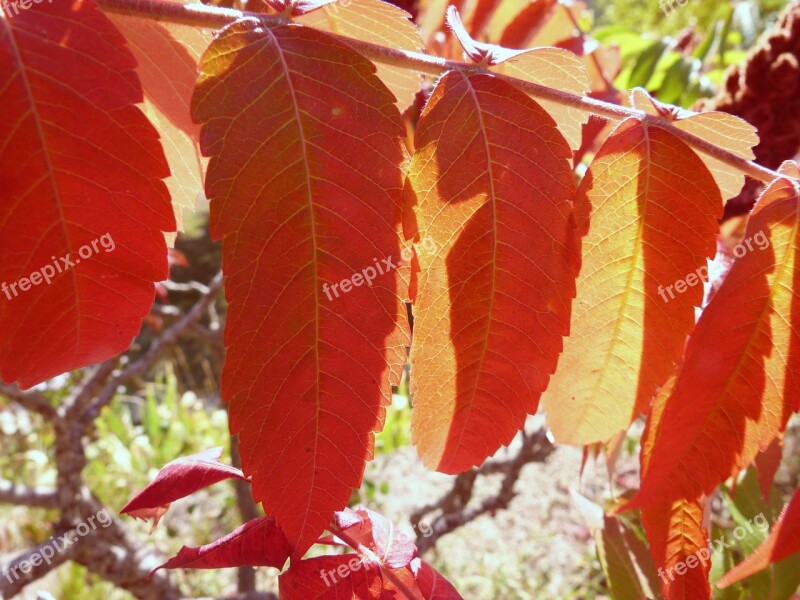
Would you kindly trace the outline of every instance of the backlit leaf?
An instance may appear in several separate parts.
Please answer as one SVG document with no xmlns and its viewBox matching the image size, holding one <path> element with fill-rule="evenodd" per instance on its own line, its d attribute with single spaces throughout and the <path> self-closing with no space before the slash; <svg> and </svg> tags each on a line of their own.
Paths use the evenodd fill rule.
<svg viewBox="0 0 800 600">
<path fill-rule="evenodd" d="M 800 271 L 796 263 L 800 246 L 800 205 L 797 192 L 790 180 L 781 178 L 768 185 L 750 216 L 743 240 L 734 251 L 736 258 L 723 284 L 705 309 L 687 345 L 685 358 L 656 435 L 648 470 L 634 504 L 641 505 L 668 499 L 690 498 L 709 493 L 721 482 L 750 464 L 759 452 L 766 450 L 785 425 L 792 412 L 800 408 L 800 332 L 798 324 Z"/>
<path fill-rule="evenodd" d="M 416 298 L 411 382 L 414 394 L 412 437 L 425 464 L 447 473 L 458 473 L 480 463 L 510 441 L 529 413 L 533 412 L 555 366 L 568 325 L 575 273 L 579 265 L 572 215 L 575 186 L 568 159 L 571 153 L 553 121 L 535 101 L 508 84 L 489 75 L 449 72 L 439 82 L 420 119 L 416 136 L 417 151 L 410 168 L 408 208 L 415 206 L 417 231 L 407 230 L 410 235 L 435 242 L 436 253 L 420 253 L 419 289 Z"/>
<path fill-rule="evenodd" d="M 529 47 L 531 39 L 539 28 L 546 22 L 546 18 L 556 4 L 557 0 L 531 0 L 523 4 L 521 9 L 501 32 L 498 43 L 504 46 L 515 48 Z M 507 0 L 503 4 L 510 4 Z"/>
<path fill-rule="evenodd" d="M 711 549 L 708 542 L 709 535 L 704 523 L 704 505 L 701 498 L 661 502 L 641 509 L 642 521 L 647 537 L 650 553 L 657 566 L 661 592 L 665 600 L 709 600 L 711 596 L 709 577 L 711 562 Z M 660 391 L 653 403 L 648 421 L 642 436 L 641 449 L 641 470 L 645 475 L 649 468 L 649 462 L 662 419 L 667 400 L 675 382 L 673 377 Z"/>
<path fill-rule="evenodd" d="M 571 52 L 558 48 L 536 48 L 514 56 L 491 69 L 496 72 L 581 96 L 590 90 L 590 83 L 582 60 Z M 559 130 L 573 149 L 577 149 L 581 144 L 582 128 L 588 119 L 589 113 L 549 100 L 539 99 L 537 101 L 557 123 Z"/>
<path fill-rule="evenodd" d="M 543 399 L 550 427 L 559 442 L 583 445 L 607 440 L 629 426 L 639 413 L 645 411 L 658 387 L 668 379 L 681 357 L 686 337 L 694 327 L 695 309 L 702 301 L 703 287 L 694 271 L 706 267 L 706 259 L 715 256 L 717 219 L 723 209 L 720 196 L 711 174 L 688 146 L 668 132 L 629 118 L 618 126 L 599 151 L 580 184 L 576 211 L 579 231 L 583 236 L 583 263 L 577 286 L 577 298 L 569 336 L 557 370 Z M 684 280 L 690 273 L 694 279 L 690 286 Z M 677 284 L 682 287 L 677 293 L 671 289 Z"/>
<path fill-rule="evenodd" d="M 418 588 L 422 596 L 426 600 L 462 600 L 462 596 L 457 591 L 453 585 L 428 563 L 416 557 L 411 563 L 410 568 L 417 582 Z"/>
<path fill-rule="evenodd" d="M 167 277 L 167 252 L 163 232 L 175 231 L 175 223 L 166 186 L 161 180 L 170 174 L 155 130 L 135 103 L 142 101 L 142 88 L 135 72 L 135 62 L 118 31 L 91 1 L 37 3 L 24 10 L 8 3 L 0 7 L 0 253 L 0 378 L 28 387 L 63 372 L 105 360 L 128 348 L 153 303 L 155 282 Z"/>
<path fill-rule="evenodd" d="M 191 212 L 202 189 L 206 161 L 201 155 L 199 145 L 200 126 L 191 121 L 190 102 L 198 73 L 198 63 L 202 53 L 212 40 L 212 32 L 194 27 L 184 26 L 116 15 L 108 16 L 123 34 L 138 64 L 136 71 L 141 80 L 145 95 L 144 110 L 159 132 L 172 175 L 166 180 L 172 199 L 179 230 L 183 230 L 185 213 Z"/>
<path fill-rule="evenodd" d="M 513 50 L 497 45 L 475 41 L 466 30 L 455 8 L 451 6 L 447 13 L 447 22 L 467 56 L 472 60 L 499 73 L 548 87 L 578 95 L 582 95 L 589 91 L 590 84 L 582 60 L 569 51 L 557 48 L 537 48 L 525 50 Z M 588 118 L 588 113 L 550 100 L 536 100 L 556 122 L 560 131 L 572 148 L 576 149 L 580 146 L 582 137 L 582 127 Z"/>
<path fill-rule="evenodd" d="M 746 121 L 731 114 L 715 111 L 699 113 L 693 113 L 663 104 L 650 97 L 644 89 L 638 88 L 631 91 L 631 103 L 634 107 L 656 116 L 665 116 L 667 112 L 671 113 L 669 119 L 675 127 L 709 141 L 746 160 L 753 160 L 755 155 L 752 149 L 759 141 L 756 129 Z M 714 177 L 720 189 L 723 200 L 736 196 L 744 185 L 745 177 L 741 170 L 734 168 L 711 156 L 704 153 L 698 154 Z"/>
<path fill-rule="evenodd" d="M 339 1 L 296 18 L 296 21 L 326 31 L 398 49 L 418 52 L 424 47 L 418 29 L 410 19 L 410 15 L 398 7 L 381 0 L 348 0 L 344 2 Z M 395 96 L 399 110 L 403 111 L 412 103 L 421 86 L 421 75 L 413 70 L 379 63 L 376 68 L 378 76 Z"/>
<path fill-rule="evenodd" d="M 294 565 L 279 577 L 280 598 L 287 600 L 325 600 L 348 599 L 379 600 L 384 597 L 384 580 L 379 566 L 364 560 L 357 553 L 332 556 L 322 556 L 303 560 Z"/>
<path fill-rule="evenodd" d="M 326 34 L 297 24 L 265 30 L 256 20 L 244 20 L 225 28 L 206 53 L 192 106 L 194 118 L 203 124 L 201 140 L 204 153 L 211 157 L 205 191 L 211 203 L 211 235 L 223 240 L 223 265 L 229 309 L 226 330 L 227 359 L 223 373 L 223 396 L 230 404 L 231 431 L 240 435 L 243 471 L 252 477 L 254 496 L 276 520 L 294 546 L 294 559 L 302 556 L 360 484 L 366 463 L 373 456 L 374 432 L 380 430 L 393 383 L 398 384 L 407 338 L 397 326 L 406 319 L 396 270 L 387 266 L 398 264 L 404 128 L 390 92 L 375 75 L 372 63 Z"/>
</svg>

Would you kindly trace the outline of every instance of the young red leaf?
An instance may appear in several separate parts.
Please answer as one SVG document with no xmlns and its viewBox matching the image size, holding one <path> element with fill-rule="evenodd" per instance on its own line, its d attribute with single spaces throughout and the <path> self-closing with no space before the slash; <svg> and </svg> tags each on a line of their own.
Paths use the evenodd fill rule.
<svg viewBox="0 0 800 600">
<path fill-rule="evenodd" d="M 440 80 L 419 121 L 416 136 L 417 151 L 410 166 L 407 207 L 415 206 L 417 225 L 409 224 L 408 235 L 434 241 L 436 253 L 419 253 L 420 272 L 415 304 L 415 325 L 412 352 L 412 437 L 425 464 L 446 473 L 458 473 L 477 465 L 514 437 L 529 413 L 534 413 L 562 348 L 562 338 L 568 331 L 574 281 L 579 264 L 572 214 L 575 186 L 569 162 L 570 150 L 552 120 L 536 102 L 512 86 L 490 75 L 449 72 Z"/>
<path fill-rule="evenodd" d="M 769 535 L 759 547 L 743 561 L 724 575 L 716 584 L 721 590 L 745 578 L 766 568 L 770 565 L 786 558 L 800 551 L 800 490 L 797 490 L 789 503 L 784 509 L 772 528 Z"/>
<path fill-rule="evenodd" d="M 780 178 L 768 186 L 750 215 L 744 237 L 735 253 L 737 257 L 723 284 L 703 312 L 687 345 L 685 358 L 661 419 L 641 487 L 631 506 L 708 495 L 718 484 L 751 463 L 758 453 L 766 449 L 785 426 L 790 415 L 800 407 L 800 333 L 796 326 L 799 293 L 800 207 L 797 192 L 791 180 Z"/>
<path fill-rule="evenodd" d="M 0 107 L 0 296 L 0 379 L 29 387 L 60 373 L 110 358 L 128 347 L 154 302 L 154 283 L 167 277 L 167 253 L 163 232 L 174 231 L 175 223 L 166 186 L 162 180 L 170 174 L 157 133 L 136 104 L 142 100 L 142 89 L 135 72 L 135 62 L 123 38 L 92 1 L 35 3 L 24 10 L 13 4 L 0 5 Z"/>
<path fill-rule="evenodd" d="M 385 517 L 375 512 L 365 508 L 360 508 L 354 511 L 349 508 L 335 514 L 334 520 L 339 530 L 349 537 L 377 554 L 383 564 L 395 569 L 405 567 L 417 556 L 417 549 L 413 540 L 402 531 L 397 531 L 394 523 Z"/>
<path fill-rule="evenodd" d="M 143 519 L 154 518 L 154 526 L 165 512 L 170 503 L 224 480 L 231 479 L 246 479 L 239 469 L 219 463 L 222 447 L 210 449 L 194 455 L 179 458 L 165 465 L 151 483 L 131 499 L 120 512 L 120 514 L 129 514 L 134 517 Z"/>
<path fill-rule="evenodd" d="M 701 304 L 704 289 L 696 273 L 716 251 L 717 218 L 722 214 L 721 197 L 710 171 L 688 146 L 669 132 L 629 118 L 616 128 L 595 157 L 579 187 L 577 207 L 578 226 L 583 238 L 583 264 L 577 285 L 577 300 L 569 334 L 558 368 L 543 399 L 549 424 L 557 441 L 579 445 L 609 440 L 647 408 L 658 387 L 668 379 L 682 356 L 686 338 L 695 325 L 695 308 Z"/>
<path fill-rule="evenodd" d="M 229 534 L 209 544 L 198 547 L 182 547 L 178 554 L 154 570 L 151 575 L 160 569 L 212 569 L 245 566 L 269 566 L 282 569 L 291 552 L 291 546 L 280 528 L 271 517 L 262 516 L 249 521 Z"/>
<path fill-rule="evenodd" d="M 294 25 L 267 29 L 256 20 L 243 20 L 224 29 L 205 54 L 192 107 L 195 119 L 203 124 L 201 141 L 204 153 L 211 156 L 205 188 L 211 203 L 211 235 L 223 239 L 223 260 L 229 309 L 226 330 L 227 357 L 223 374 L 223 396 L 230 404 L 231 431 L 240 435 L 243 471 L 252 476 L 254 496 L 277 521 L 295 548 L 294 559 L 302 556 L 349 499 L 352 488 L 359 487 L 366 463 L 373 455 L 374 432 L 380 430 L 393 383 L 397 385 L 405 357 L 406 333 L 399 328 L 406 318 L 395 267 L 400 263 L 399 241 L 404 129 L 391 94 L 376 76 L 373 65 L 352 49 L 311 28 Z"/>
</svg>

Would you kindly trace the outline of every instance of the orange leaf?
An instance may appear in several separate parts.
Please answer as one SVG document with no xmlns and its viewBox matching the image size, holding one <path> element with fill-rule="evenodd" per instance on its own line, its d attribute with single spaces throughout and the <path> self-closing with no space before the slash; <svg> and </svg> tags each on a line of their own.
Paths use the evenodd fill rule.
<svg viewBox="0 0 800 600">
<path fill-rule="evenodd" d="M 344 2 L 340 1 L 313 11 L 295 19 L 298 22 L 326 31 L 394 48 L 416 52 L 420 51 L 423 45 L 418 29 L 410 19 L 410 14 L 397 7 L 381 0 L 348 0 Z M 421 86 L 421 74 L 410 69 L 380 64 L 377 67 L 377 74 L 395 96 L 398 108 L 402 112 L 412 103 Z"/>
<path fill-rule="evenodd" d="M 557 4 L 557 0 L 531 0 L 522 5 L 521 9 L 507 25 L 499 35 L 498 44 L 505 46 L 515 48 L 529 47 L 529 42 L 539 29 L 546 24 L 548 15 L 552 12 L 553 7 Z M 507 0 L 502 5 L 510 4 Z"/>
<path fill-rule="evenodd" d="M 800 490 L 796 490 L 789 504 L 783 510 L 773 526 L 768 537 L 743 561 L 724 575 L 716 584 L 718 588 L 723 589 L 792 555 L 800 552 Z"/>
<path fill-rule="evenodd" d="M 709 581 L 711 548 L 708 543 L 708 533 L 703 524 L 703 503 L 697 500 L 682 500 L 672 503 L 658 503 L 642 510 L 642 519 L 647 535 L 651 554 L 658 568 L 658 573 L 662 586 L 662 594 L 665 600 L 711 600 L 711 591 Z"/>
<path fill-rule="evenodd" d="M 475 41 L 466 30 L 455 7 L 450 6 L 447 13 L 447 21 L 450 28 L 467 55 L 473 61 L 502 74 L 581 96 L 589 90 L 590 84 L 582 60 L 569 51 L 557 48 L 537 48 L 525 50 L 513 50 L 492 44 Z M 577 148 L 581 145 L 583 124 L 588 120 L 588 113 L 553 101 L 540 99 L 536 102 L 556 121 L 560 131 L 572 148 Z"/>
<path fill-rule="evenodd" d="M 527 46 L 526 42 L 530 36 L 530 31 L 514 31 L 515 27 L 530 24 L 540 26 L 541 22 L 549 20 L 553 8 L 558 2 L 546 2 L 546 5 L 541 7 L 543 14 L 536 20 L 528 19 L 529 11 L 534 10 L 531 0 L 499 0 L 496 6 L 484 28 L 483 35 L 486 39 L 508 47 L 518 48 Z M 536 2 L 537 6 L 542 3 Z"/>
<path fill-rule="evenodd" d="M 542 85 L 582 96 L 590 89 L 590 84 L 583 61 L 573 53 L 559 48 L 536 48 L 514 56 L 492 68 L 493 71 Z M 581 143 L 583 126 L 587 121 L 589 116 L 587 112 L 547 100 L 536 100 L 557 123 L 560 130 L 572 149 L 577 149 Z"/>
<path fill-rule="evenodd" d="M 701 113 L 694 113 L 663 104 L 654 99 L 642 88 L 636 88 L 631 93 L 631 102 L 634 107 L 656 116 L 662 116 L 665 110 L 673 111 L 672 124 L 676 127 L 706 140 L 746 160 L 753 160 L 755 155 L 752 149 L 759 141 L 756 128 L 743 119 L 727 113 L 714 111 Z M 744 184 L 745 177 L 742 171 L 726 164 L 711 156 L 701 153 L 699 155 L 713 175 L 720 189 L 724 201 L 737 195 Z"/>
<path fill-rule="evenodd" d="M 185 213 L 193 211 L 202 188 L 206 161 L 201 155 L 199 145 L 199 126 L 191 121 L 190 102 L 197 78 L 199 57 L 212 40 L 212 31 L 191 27 L 157 22 L 115 15 L 108 16 L 124 35 L 138 63 L 137 73 L 141 80 L 145 93 L 144 110 L 159 132 L 171 170 L 171 175 L 166 181 L 172 198 L 178 229 L 183 230 Z"/>
<path fill-rule="evenodd" d="M 690 500 L 680 500 L 673 502 L 660 502 L 642 509 L 642 522 L 646 532 L 650 553 L 657 566 L 664 600 L 708 600 L 712 597 L 709 581 L 711 549 L 708 538 L 708 532 L 704 524 L 704 507 L 701 497 Z M 649 461 L 668 398 L 675 382 L 673 377 L 661 390 L 654 401 L 648 421 L 642 436 L 641 449 L 641 470 L 645 475 L 649 468 Z"/>
<path fill-rule="evenodd" d="M 797 192 L 790 180 L 781 178 L 768 186 L 750 215 L 744 238 L 734 251 L 736 259 L 723 284 L 705 309 L 687 346 L 685 359 L 668 402 L 653 445 L 650 466 L 632 506 L 639 506 L 668 499 L 690 498 L 709 493 L 721 482 L 750 464 L 759 452 L 765 450 L 785 426 L 789 416 L 800 407 L 800 335 L 796 323 L 800 305 L 798 255 L 800 248 L 800 205 Z"/>
<path fill-rule="evenodd" d="M 528 413 L 534 413 L 562 347 L 562 336 L 567 333 L 575 273 L 579 264 L 571 214 L 575 188 L 569 163 L 570 151 L 554 122 L 536 102 L 512 86 L 492 76 L 448 73 L 440 80 L 419 121 L 416 137 L 417 151 L 410 166 L 409 180 L 417 197 L 416 215 L 419 239 L 433 240 L 437 253 L 420 253 L 419 287 L 416 297 L 411 379 L 414 393 L 412 437 L 425 464 L 447 473 L 458 473 L 478 464 L 512 439 Z"/>
<path fill-rule="evenodd" d="M 142 100 L 142 89 L 134 70 L 135 61 L 119 32 L 92 2 L 37 3 L 24 10 L 13 4 L 0 5 L 0 241 L 0 333 L 0 376 L 26 388 L 58 374 L 107 359 L 127 349 L 148 314 L 155 295 L 154 283 L 167 277 L 167 252 L 163 232 L 174 231 L 175 224 L 164 179 L 170 173 L 155 130 L 135 104 Z"/>
<path fill-rule="evenodd" d="M 578 193 L 579 232 L 583 233 L 583 265 L 577 285 L 577 303 L 559 367 L 543 400 L 550 426 L 558 442 L 580 445 L 605 441 L 629 426 L 639 413 L 646 410 L 657 389 L 670 376 L 681 357 L 686 337 L 694 327 L 695 309 L 702 301 L 703 289 L 693 272 L 706 266 L 706 259 L 714 255 L 718 216 L 722 213 L 721 199 L 712 176 L 689 147 L 666 130 L 646 126 L 636 119 L 628 119 L 618 126 L 599 151 L 581 183 Z M 672 287 L 690 274 L 695 278 L 693 287 L 684 285 L 683 293 L 672 293 Z"/>
<path fill-rule="evenodd" d="M 224 29 L 204 57 L 192 111 L 202 128 L 203 151 L 211 157 L 205 189 L 211 203 L 211 234 L 223 240 L 223 264 L 230 307 L 226 330 L 227 357 L 223 375 L 223 396 L 230 404 L 231 430 L 240 436 L 243 471 L 252 477 L 254 495 L 285 532 L 299 559 L 361 483 L 366 462 L 373 456 L 374 432 L 381 428 L 392 382 L 397 383 L 405 356 L 406 335 L 398 335 L 398 323 L 405 319 L 396 272 L 380 261 L 398 262 L 404 129 L 391 94 L 375 75 L 373 66 L 359 54 L 320 31 L 295 25 L 266 29 L 257 20 L 242 20 Z"/>
</svg>

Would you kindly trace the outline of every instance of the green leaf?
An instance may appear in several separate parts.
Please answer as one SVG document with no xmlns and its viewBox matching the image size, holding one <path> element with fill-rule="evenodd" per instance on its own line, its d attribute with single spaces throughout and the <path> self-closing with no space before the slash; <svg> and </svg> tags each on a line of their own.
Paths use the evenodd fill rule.
<svg viewBox="0 0 800 600">
<path fill-rule="evenodd" d="M 663 40 L 657 40 L 649 45 L 638 57 L 629 75 L 627 87 L 631 88 L 638 87 L 647 87 L 647 84 L 654 73 L 659 60 L 667 49 L 669 45 Z"/>
</svg>

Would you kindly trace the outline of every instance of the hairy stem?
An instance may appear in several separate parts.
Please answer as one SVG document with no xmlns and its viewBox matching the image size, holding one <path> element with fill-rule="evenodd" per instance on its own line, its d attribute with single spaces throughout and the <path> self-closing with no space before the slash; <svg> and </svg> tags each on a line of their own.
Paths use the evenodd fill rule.
<svg viewBox="0 0 800 600">
<path fill-rule="evenodd" d="M 384 64 L 413 70 L 432 75 L 438 75 L 449 70 L 491 74 L 516 86 L 535 98 L 544 99 L 575 108 L 608 120 L 617 121 L 632 117 L 642 120 L 649 125 L 667 130 L 695 149 L 739 170 L 754 179 L 768 183 L 781 175 L 774 171 L 740 157 L 704 139 L 673 126 L 670 122 L 635 109 L 628 108 L 548 87 L 505 75 L 494 73 L 476 65 L 388 47 L 336 34 L 328 34 L 350 46 L 371 60 Z M 164 0 L 97 0 L 99 5 L 108 12 L 122 15 L 142 17 L 200 27 L 217 29 L 243 18 L 255 18 L 270 27 L 287 23 L 284 17 L 245 12 L 233 9 L 195 4 L 180 4 Z"/>
</svg>

